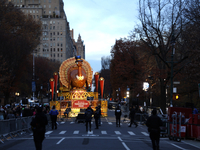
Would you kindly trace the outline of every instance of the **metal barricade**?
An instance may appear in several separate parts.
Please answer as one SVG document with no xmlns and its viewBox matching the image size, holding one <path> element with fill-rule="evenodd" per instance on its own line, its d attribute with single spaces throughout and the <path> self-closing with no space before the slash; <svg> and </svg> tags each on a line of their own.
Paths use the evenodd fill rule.
<svg viewBox="0 0 200 150">
<path fill-rule="evenodd" d="M 3 136 L 16 132 L 21 132 L 19 131 L 27 130 L 31 128 L 31 125 L 30 124 L 32 120 L 32 116 L 28 117 L 26 117 L 13 119 L 5 120 L 0 120 L 0 137 Z"/>
<path fill-rule="evenodd" d="M 145 124 L 149 116 L 147 115 L 149 114 L 145 114 L 137 113 L 136 112 L 134 120 L 139 123 L 141 124 Z"/>
</svg>

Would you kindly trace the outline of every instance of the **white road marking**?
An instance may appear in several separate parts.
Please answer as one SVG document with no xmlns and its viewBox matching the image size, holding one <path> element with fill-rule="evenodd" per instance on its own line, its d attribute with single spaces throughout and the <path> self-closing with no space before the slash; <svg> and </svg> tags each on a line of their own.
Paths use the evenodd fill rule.
<svg viewBox="0 0 200 150">
<path fill-rule="evenodd" d="M 132 131 L 128 131 L 129 134 L 131 135 L 135 135 Z"/>
<path fill-rule="evenodd" d="M 79 131 L 74 131 L 73 134 L 79 134 Z"/>
<path fill-rule="evenodd" d="M 88 131 L 88 134 L 93 134 L 93 131 Z"/>
<path fill-rule="evenodd" d="M 50 134 L 54 131 L 49 131 L 44 134 Z"/>
<path fill-rule="evenodd" d="M 64 124 L 66 122 L 62 122 L 59 124 Z"/>
<path fill-rule="evenodd" d="M 70 122 L 70 124 L 74 124 L 76 122 Z"/>
<path fill-rule="evenodd" d="M 112 125 L 112 122 L 108 122 L 108 124 Z"/>
<path fill-rule="evenodd" d="M 145 132 L 141 132 L 143 135 L 148 136 L 149 136 L 149 134 Z"/>
<path fill-rule="evenodd" d="M 127 145 L 123 142 L 122 141 L 123 146 L 127 149 L 125 150 L 130 150 Z"/>
<path fill-rule="evenodd" d="M 107 134 L 107 132 L 105 131 L 101 131 L 102 134 Z"/>
<path fill-rule="evenodd" d="M 122 134 L 118 131 L 115 131 L 116 134 L 120 135 Z"/>
<path fill-rule="evenodd" d="M 124 141 L 120 138 L 122 137 L 118 137 L 119 140 L 122 141 Z"/>
<path fill-rule="evenodd" d="M 58 134 L 65 134 L 66 132 L 67 131 L 62 131 Z"/>
<path fill-rule="evenodd" d="M 194 147 L 199 148 L 198 146 L 188 143 L 184 141 L 180 141 L 186 144 L 190 145 Z"/>
<path fill-rule="evenodd" d="M 60 144 L 65 138 L 62 138 L 61 140 L 56 143 L 56 144 Z"/>
<path fill-rule="evenodd" d="M 186 149 L 185 149 L 179 146 L 172 143 L 170 144 L 182 150 L 188 150 Z"/>
</svg>

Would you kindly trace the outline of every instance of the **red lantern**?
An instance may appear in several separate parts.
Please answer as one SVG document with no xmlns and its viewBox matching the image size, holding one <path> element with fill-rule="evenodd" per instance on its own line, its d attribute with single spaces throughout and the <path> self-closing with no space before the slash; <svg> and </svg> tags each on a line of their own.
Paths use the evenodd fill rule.
<svg viewBox="0 0 200 150">
<path fill-rule="evenodd" d="M 98 80 L 100 80 L 100 84 L 101 92 L 101 97 L 103 100 L 103 96 L 104 84 L 104 78 L 102 77 Z"/>
<path fill-rule="evenodd" d="M 49 81 L 50 83 L 52 95 L 52 102 L 53 100 L 54 88 L 54 78 L 51 78 Z"/>
<path fill-rule="evenodd" d="M 58 77 L 58 73 L 56 72 L 54 72 L 53 77 L 54 75 L 55 87 L 55 91 L 57 94 L 57 89 Z"/>
<path fill-rule="evenodd" d="M 95 76 L 95 82 L 96 88 L 96 92 L 98 92 L 98 85 L 99 73 L 97 71 L 94 76 Z"/>
</svg>

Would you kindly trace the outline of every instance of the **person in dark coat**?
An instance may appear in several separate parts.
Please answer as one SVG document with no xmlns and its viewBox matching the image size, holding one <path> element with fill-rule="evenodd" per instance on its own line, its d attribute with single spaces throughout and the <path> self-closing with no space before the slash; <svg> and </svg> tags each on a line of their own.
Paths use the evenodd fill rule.
<svg viewBox="0 0 200 150">
<path fill-rule="evenodd" d="M 160 134 L 160 126 L 162 126 L 162 122 L 161 118 L 157 116 L 157 112 L 156 109 L 153 109 L 152 114 L 147 120 L 146 125 L 148 128 L 149 133 L 150 131 L 150 138 L 152 142 L 152 144 L 153 150 L 159 150 L 159 146 Z"/>
<path fill-rule="evenodd" d="M 86 128 L 86 132 L 88 132 L 88 125 L 89 123 L 90 133 L 91 131 L 91 123 L 93 112 L 93 111 L 90 105 L 85 111 L 85 116 Z"/>
<path fill-rule="evenodd" d="M 134 122 L 136 128 L 138 125 L 134 120 L 135 116 L 135 107 L 134 105 L 130 111 L 129 115 L 130 119 L 130 125 L 127 127 L 131 127 L 131 126 Z"/>
<path fill-rule="evenodd" d="M 95 110 L 94 116 L 96 128 L 94 129 L 98 129 L 99 127 L 99 122 L 100 112 L 99 107 L 96 107 L 96 112 Z"/>
<path fill-rule="evenodd" d="M 52 131 L 54 129 L 54 125 L 56 130 L 57 128 L 57 122 L 56 124 L 57 118 L 58 113 L 59 114 L 57 110 L 55 108 L 55 104 L 52 108 L 52 109 L 49 113 L 50 117 L 51 115 L 52 127 Z"/>
<path fill-rule="evenodd" d="M 115 110 L 116 122 L 116 126 L 117 128 L 119 124 L 119 128 L 120 126 L 121 115 L 121 113 L 122 115 L 121 110 L 119 105 L 118 105 Z"/>
<path fill-rule="evenodd" d="M 101 105 L 98 106 L 99 111 L 99 115 L 98 122 L 99 126 L 101 126 Z"/>
<path fill-rule="evenodd" d="M 36 149 L 37 150 L 42 150 L 42 143 L 45 137 L 45 133 L 46 131 L 45 127 L 48 123 L 46 115 L 42 112 L 42 108 L 40 106 L 37 110 L 37 112 L 31 123 L 32 129 L 33 131 L 34 141 Z"/>
</svg>

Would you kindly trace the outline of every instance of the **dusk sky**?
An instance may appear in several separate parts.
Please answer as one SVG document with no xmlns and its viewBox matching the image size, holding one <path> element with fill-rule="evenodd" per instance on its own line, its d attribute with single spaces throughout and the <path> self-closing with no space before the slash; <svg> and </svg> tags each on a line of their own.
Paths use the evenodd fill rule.
<svg viewBox="0 0 200 150">
<path fill-rule="evenodd" d="M 115 40 L 129 36 L 131 31 L 132 31 L 138 22 L 138 1 L 136 0 L 72 0 L 74 1 L 68 0 L 64 0 L 64 7 L 67 19 L 70 25 L 70 29 L 74 29 L 74 37 L 77 42 L 79 33 L 85 45 L 85 56 L 86 54 L 85 60 L 89 62 L 94 72 L 101 71 L 101 57 L 106 56 L 110 56 L 111 47 L 115 44 Z"/>
</svg>

